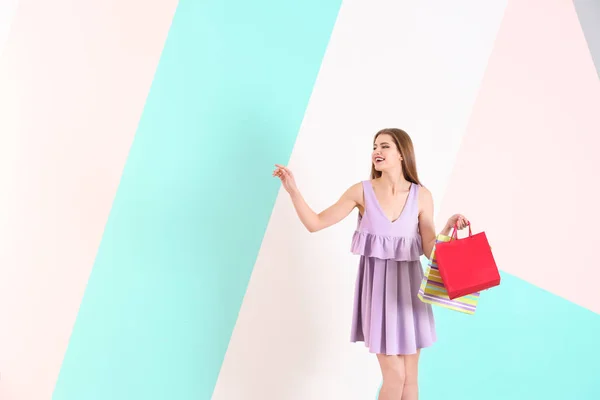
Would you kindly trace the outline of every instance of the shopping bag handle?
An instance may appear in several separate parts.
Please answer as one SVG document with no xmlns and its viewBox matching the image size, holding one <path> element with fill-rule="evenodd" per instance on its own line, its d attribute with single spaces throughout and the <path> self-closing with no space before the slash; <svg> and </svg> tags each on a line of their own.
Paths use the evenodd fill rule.
<svg viewBox="0 0 600 400">
<path fill-rule="evenodd" d="M 452 234 L 451 236 L 451 240 L 457 240 L 458 238 L 458 220 L 454 225 Z M 467 224 L 469 231 L 469 237 L 473 236 L 472 235 L 471 225 L 470 222 L 467 222 Z"/>
</svg>

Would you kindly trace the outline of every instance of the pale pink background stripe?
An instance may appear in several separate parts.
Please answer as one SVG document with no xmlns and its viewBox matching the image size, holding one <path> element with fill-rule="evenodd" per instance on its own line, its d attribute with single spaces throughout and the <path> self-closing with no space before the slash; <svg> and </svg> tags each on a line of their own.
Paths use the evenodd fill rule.
<svg viewBox="0 0 600 400">
<path fill-rule="evenodd" d="M 0 63 L 0 322 L 0 400 L 42 400 L 50 398 L 115 193 L 177 4 L 177 0 L 150 2 L 139 0 L 109 0 L 80 2 L 64 0 L 21 0 Z"/>
<path fill-rule="evenodd" d="M 600 224 L 600 192 L 597 185 L 600 160 L 598 153 L 600 146 L 600 84 L 571 0 L 511 0 L 508 6 L 461 149 L 439 215 L 461 212 L 471 218 L 474 231 L 487 231 L 499 268 L 600 314 L 600 295 L 598 289 L 600 278 L 600 265 L 595 251 L 599 246 L 598 228 Z"/>
</svg>

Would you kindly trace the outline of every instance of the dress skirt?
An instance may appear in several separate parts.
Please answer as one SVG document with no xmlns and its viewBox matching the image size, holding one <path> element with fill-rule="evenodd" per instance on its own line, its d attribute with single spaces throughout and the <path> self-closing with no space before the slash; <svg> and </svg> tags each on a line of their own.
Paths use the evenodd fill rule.
<svg viewBox="0 0 600 400">
<path fill-rule="evenodd" d="M 422 302 L 417 296 L 424 273 L 420 261 L 397 261 L 361 256 L 356 282 L 351 337 L 351 342 L 364 342 L 371 353 L 391 355 L 404 355 L 415 354 L 419 349 L 431 346 L 437 340 L 434 317 L 431 305 Z"/>
</svg>

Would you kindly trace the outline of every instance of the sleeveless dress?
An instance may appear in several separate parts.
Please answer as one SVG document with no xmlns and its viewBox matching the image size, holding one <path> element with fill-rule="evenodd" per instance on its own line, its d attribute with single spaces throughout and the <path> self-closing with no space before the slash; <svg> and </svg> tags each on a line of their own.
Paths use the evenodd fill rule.
<svg viewBox="0 0 600 400">
<path fill-rule="evenodd" d="M 372 354 L 401 355 L 415 354 L 419 348 L 429 347 L 437 340 L 432 306 L 423 302 L 416 297 L 424 274 L 419 257 L 423 254 L 421 238 L 418 227 L 418 195 L 419 185 L 412 183 L 403 211 L 399 218 L 392 222 L 385 215 L 375 195 L 371 181 L 363 181 L 363 188 L 365 205 L 363 215 L 359 215 L 357 228 L 353 236 L 351 248 L 352 253 L 360 255 L 360 259 L 355 289 L 351 336 L 351 342 L 363 342 Z"/>
</svg>

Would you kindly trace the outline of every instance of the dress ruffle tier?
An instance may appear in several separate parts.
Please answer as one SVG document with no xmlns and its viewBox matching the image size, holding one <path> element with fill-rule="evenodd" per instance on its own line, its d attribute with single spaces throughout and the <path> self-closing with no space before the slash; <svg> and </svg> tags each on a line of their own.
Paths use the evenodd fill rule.
<svg viewBox="0 0 600 400">
<path fill-rule="evenodd" d="M 423 253 L 422 248 L 421 236 L 417 235 L 412 237 L 383 236 L 357 230 L 355 231 L 352 239 L 351 250 L 353 254 L 385 260 L 404 261 L 417 261 Z"/>
</svg>

